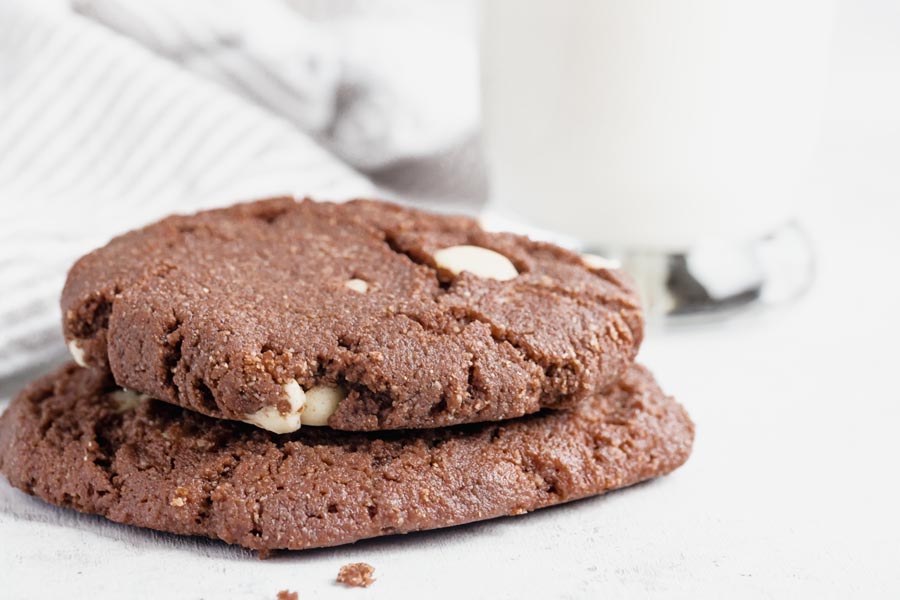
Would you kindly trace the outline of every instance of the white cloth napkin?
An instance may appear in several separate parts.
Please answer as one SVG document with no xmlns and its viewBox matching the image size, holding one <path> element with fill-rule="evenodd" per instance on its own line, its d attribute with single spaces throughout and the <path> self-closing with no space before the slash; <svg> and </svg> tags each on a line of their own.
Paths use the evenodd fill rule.
<svg viewBox="0 0 900 600">
<path fill-rule="evenodd" d="M 328 2 L 269 0 L 73 0 L 77 10 L 203 78 L 213 80 L 262 107 L 291 121 L 354 167 L 371 170 L 450 147 L 477 127 L 476 54 L 472 27 L 464 26 L 471 11 L 469 2 L 388 2 L 384 0 Z"/>
<path fill-rule="evenodd" d="M 420 10 L 397 11 L 398 2 L 337 2 L 250 0 L 87 0 L 44 2 L 5 0 L 0 3 L 0 287 L 0 380 L 23 369 L 58 359 L 64 351 L 59 330 L 58 297 L 67 269 L 76 258 L 117 234 L 173 212 L 184 212 L 268 195 L 287 194 L 337 200 L 376 193 L 376 185 L 344 162 L 366 169 L 381 169 L 411 157 L 443 153 L 471 135 L 475 127 L 474 52 L 468 57 L 466 34 L 440 34 L 426 24 L 454 13 L 461 24 L 466 14 L 437 1 L 426 19 Z"/>
</svg>

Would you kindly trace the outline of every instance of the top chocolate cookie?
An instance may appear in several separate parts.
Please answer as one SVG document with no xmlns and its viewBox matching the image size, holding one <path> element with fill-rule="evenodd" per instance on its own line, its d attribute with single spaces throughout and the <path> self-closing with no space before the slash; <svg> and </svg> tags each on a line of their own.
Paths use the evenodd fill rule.
<svg viewBox="0 0 900 600">
<path fill-rule="evenodd" d="M 119 385 L 215 417 L 246 421 L 280 434 L 308 425 L 326 425 L 348 431 L 431 427 L 512 418 L 547 408 L 566 408 L 614 383 L 633 360 L 642 337 L 642 315 L 634 290 L 619 272 L 590 266 L 577 254 L 517 235 L 484 232 L 472 218 L 430 214 L 382 202 L 361 200 L 338 204 L 280 198 L 167 219 L 119 237 L 78 261 L 71 270 L 62 296 L 64 334 L 79 364 L 110 369 Z"/>
</svg>

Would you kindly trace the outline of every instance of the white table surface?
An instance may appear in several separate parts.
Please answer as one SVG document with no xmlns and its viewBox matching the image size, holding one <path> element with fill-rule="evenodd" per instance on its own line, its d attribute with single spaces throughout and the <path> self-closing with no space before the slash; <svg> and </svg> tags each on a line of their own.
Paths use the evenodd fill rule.
<svg viewBox="0 0 900 600">
<path fill-rule="evenodd" d="M 900 597 L 900 484 L 898 480 L 900 397 L 896 373 L 900 370 L 900 289 L 897 262 L 900 257 L 900 125 L 876 120 L 900 104 L 900 83 L 883 80 L 874 66 L 870 73 L 847 67 L 834 91 L 831 119 L 820 157 L 820 181 L 811 192 L 804 221 L 816 242 L 820 267 L 813 290 L 795 305 L 702 328 L 653 331 L 640 354 L 666 388 L 686 405 L 698 426 L 693 457 L 671 476 L 602 497 L 526 515 L 448 530 L 388 538 L 332 549 L 285 554 L 266 561 L 220 543 L 157 534 L 50 507 L 0 483 L 0 599 L 43 597 L 104 598 L 227 598 L 272 599 L 280 589 L 298 590 L 301 598 L 426 598 L 773 597 Z M 332 583 L 340 565 L 361 560 L 375 565 L 377 581 L 368 591 L 347 590 Z M 858 95 L 864 95 L 871 113 L 859 107 Z"/>
</svg>

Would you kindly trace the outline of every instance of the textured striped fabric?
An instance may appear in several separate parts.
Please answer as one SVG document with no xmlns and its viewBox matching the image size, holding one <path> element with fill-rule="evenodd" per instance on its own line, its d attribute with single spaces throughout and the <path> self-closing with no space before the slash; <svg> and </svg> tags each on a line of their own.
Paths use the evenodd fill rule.
<svg viewBox="0 0 900 600">
<path fill-rule="evenodd" d="M 269 194 L 313 195 L 319 198 L 339 199 L 373 193 L 372 183 L 330 155 L 293 125 L 203 79 L 191 75 L 130 40 L 69 11 L 65 5 L 23 0 L 0 1 L 0 287 L 0 379 L 24 368 L 57 358 L 64 351 L 59 332 L 58 296 L 67 269 L 74 259 L 118 233 L 172 212 L 183 212 Z"/>
<path fill-rule="evenodd" d="M 214 81 L 259 106 L 290 121 L 353 167 L 373 172 L 407 160 L 444 152 L 477 132 L 478 123 L 477 60 L 474 20 L 476 14 L 471 0 L 235 0 L 72 0 L 77 12 L 136 42 L 197 76 Z"/>
</svg>

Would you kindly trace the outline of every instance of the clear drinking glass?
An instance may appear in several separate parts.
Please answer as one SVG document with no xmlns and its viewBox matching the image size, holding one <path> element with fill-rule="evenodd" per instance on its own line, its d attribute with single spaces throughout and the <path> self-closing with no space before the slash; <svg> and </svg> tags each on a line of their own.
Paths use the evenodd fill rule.
<svg viewBox="0 0 900 600">
<path fill-rule="evenodd" d="M 822 112 L 835 0 L 761 0 L 754 2 L 727 0 L 487 0 L 483 3 L 482 64 L 484 131 L 491 178 L 491 210 L 506 217 L 572 236 L 585 249 L 616 256 L 636 275 L 647 301 L 657 313 L 682 314 L 738 305 L 765 297 L 765 285 L 785 267 L 779 252 L 795 253 L 785 260 L 801 270 L 785 275 L 799 286 L 808 284 L 811 260 L 802 232 L 792 221 L 796 199 L 808 176 Z"/>
</svg>

